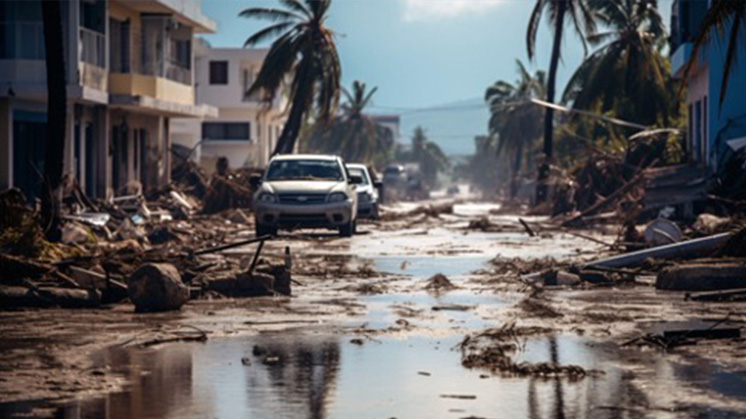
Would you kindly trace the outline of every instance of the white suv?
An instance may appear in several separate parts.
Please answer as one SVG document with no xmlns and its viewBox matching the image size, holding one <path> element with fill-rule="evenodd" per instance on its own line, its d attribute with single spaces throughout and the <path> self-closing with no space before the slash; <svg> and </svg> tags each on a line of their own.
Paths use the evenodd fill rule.
<svg viewBox="0 0 746 419">
<path fill-rule="evenodd" d="M 341 236 L 349 237 L 354 234 L 356 227 L 358 203 L 356 189 L 342 159 L 338 156 L 318 155 L 281 155 L 271 159 L 254 199 L 254 208 L 257 236 L 276 234 L 278 229 L 315 228 L 325 228 L 338 229 Z"/>
</svg>

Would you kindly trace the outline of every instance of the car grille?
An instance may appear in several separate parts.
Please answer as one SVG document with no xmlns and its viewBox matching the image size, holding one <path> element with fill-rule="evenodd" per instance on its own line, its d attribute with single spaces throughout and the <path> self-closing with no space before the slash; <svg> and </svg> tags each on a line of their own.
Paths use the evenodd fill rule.
<svg viewBox="0 0 746 419">
<path fill-rule="evenodd" d="M 304 205 L 311 205 L 324 203 L 326 200 L 326 194 L 310 193 L 283 193 L 278 195 L 279 203 L 283 204 Z"/>
</svg>

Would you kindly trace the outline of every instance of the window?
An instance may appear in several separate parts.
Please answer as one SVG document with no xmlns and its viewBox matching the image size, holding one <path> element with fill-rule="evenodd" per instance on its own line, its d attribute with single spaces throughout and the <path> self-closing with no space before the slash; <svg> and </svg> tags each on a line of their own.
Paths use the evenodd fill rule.
<svg viewBox="0 0 746 419">
<path fill-rule="evenodd" d="M 250 141 L 250 124 L 247 122 L 206 122 L 202 124 L 202 136 L 204 140 L 213 140 Z"/>
<path fill-rule="evenodd" d="M 215 85 L 223 85 L 228 84 L 228 61 L 209 61 L 209 78 L 210 84 Z"/>
</svg>

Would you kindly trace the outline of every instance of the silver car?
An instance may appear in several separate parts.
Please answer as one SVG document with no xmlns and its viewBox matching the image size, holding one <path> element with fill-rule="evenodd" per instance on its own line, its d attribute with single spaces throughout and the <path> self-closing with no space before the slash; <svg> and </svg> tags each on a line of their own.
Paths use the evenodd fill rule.
<svg viewBox="0 0 746 419">
<path fill-rule="evenodd" d="M 347 164 L 347 168 L 353 182 L 357 186 L 358 206 L 358 219 L 371 219 L 375 220 L 379 219 L 379 193 L 374 183 L 367 167 L 363 164 L 352 164 Z"/>
<path fill-rule="evenodd" d="M 254 198 L 254 208 L 257 236 L 276 234 L 278 229 L 317 228 L 338 229 L 341 236 L 348 237 L 352 236 L 356 230 L 358 198 L 355 187 L 342 159 L 338 156 L 318 155 L 283 155 L 272 158 Z"/>
</svg>

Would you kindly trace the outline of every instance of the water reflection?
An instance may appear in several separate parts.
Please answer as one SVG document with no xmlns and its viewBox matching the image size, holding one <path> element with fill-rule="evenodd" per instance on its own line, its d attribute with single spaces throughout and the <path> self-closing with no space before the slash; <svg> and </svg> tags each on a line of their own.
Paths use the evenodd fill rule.
<svg viewBox="0 0 746 419">
<path fill-rule="evenodd" d="M 283 417 L 305 417 L 314 419 L 326 417 L 326 406 L 335 387 L 340 364 L 340 348 L 337 339 L 318 339 L 304 340 L 284 339 L 278 337 L 264 340 L 260 347 L 267 354 L 255 358 L 255 362 L 260 362 L 266 357 L 279 357 L 279 363 L 273 366 L 246 368 L 246 389 L 248 396 L 248 404 L 252 412 L 252 417 L 266 416 L 267 412 L 273 412 Z"/>
<path fill-rule="evenodd" d="M 58 411 L 55 417 L 67 419 L 108 418 L 273 418 L 418 418 L 503 417 L 531 419 L 673 417 L 687 408 L 703 417 L 739 417 L 738 412 L 723 411 L 676 398 L 685 393 L 683 386 L 700 386 L 723 396 L 742 397 L 745 388 L 742 374 L 721 371 L 713 364 L 702 360 L 683 365 L 672 361 L 664 355 L 651 353 L 638 361 L 652 375 L 641 382 L 638 374 L 619 367 L 626 354 L 614 345 L 598 344 L 580 337 L 563 335 L 532 338 L 527 342 L 515 361 L 577 364 L 589 369 L 604 370 L 604 375 L 590 376 L 577 382 L 559 378 L 484 378 L 482 370 L 466 370 L 461 366 L 458 351 L 451 350 L 460 340 L 459 336 L 445 337 L 418 336 L 400 340 L 386 337 L 367 341 L 361 346 L 350 343 L 347 337 L 314 334 L 312 330 L 267 334 L 246 338 L 213 339 L 204 344 L 181 344 L 166 346 L 157 350 L 107 351 L 97 361 L 127 375 L 133 384 L 125 392 L 70 404 Z M 28 412 L 33 402 L 0 406 L 0 418 Z M 280 358 L 276 365 L 264 365 L 267 355 Z M 444 394 L 469 395 L 469 399 L 442 398 Z M 255 344 L 262 347 L 261 356 L 253 355 Z M 242 358 L 250 358 L 250 365 L 242 365 Z M 646 394 L 654 394 L 656 399 L 648 400 Z"/>
</svg>

